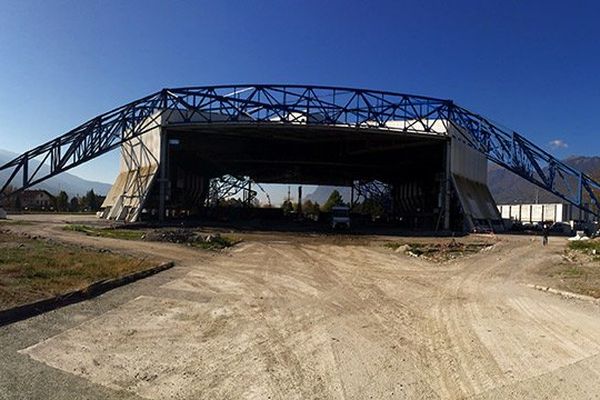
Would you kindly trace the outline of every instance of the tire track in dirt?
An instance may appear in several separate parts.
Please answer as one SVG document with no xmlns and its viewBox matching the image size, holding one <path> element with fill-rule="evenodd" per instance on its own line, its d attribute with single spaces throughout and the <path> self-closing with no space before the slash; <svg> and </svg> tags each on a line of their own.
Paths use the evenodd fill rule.
<svg viewBox="0 0 600 400">
<path fill-rule="evenodd" d="M 261 240 L 257 237 L 223 253 L 207 255 L 175 245 L 139 246 L 142 252 L 180 255 L 188 275 L 178 276 L 158 289 L 145 301 L 147 317 L 178 332 L 147 326 L 134 301 L 101 316 L 102 324 L 77 326 L 83 334 L 52 337 L 42 347 L 61 357 L 60 362 L 49 357 L 47 362 L 69 372 L 82 361 L 61 350 L 61 346 L 78 349 L 80 344 L 102 342 L 104 347 L 144 358 L 144 350 L 153 360 L 180 362 L 175 371 L 195 372 L 192 378 L 167 371 L 157 380 L 141 382 L 147 373 L 123 377 L 127 389 L 153 399 L 165 394 L 182 398 L 270 398 L 284 399 L 325 398 L 354 399 L 381 398 L 513 398 L 517 397 L 588 398 L 600 376 L 600 320 L 596 309 L 523 287 L 531 269 L 556 261 L 561 244 L 558 240 L 542 250 L 537 239 L 503 236 L 493 250 L 438 265 L 392 252 L 378 245 L 340 245 L 333 241 L 303 241 L 301 237 L 285 241 Z M 101 368 L 85 364 L 91 375 L 74 374 L 103 385 L 114 383 L 114 377 L 101 374 L 99 370 L 137 371 L 136 366 L 117 363 L 114 358 L 105 357 Z M 130 337 L 125 326 L 136 320 L 138 333 Z M 100 240 L 99 244 L 119 248 L 132 245 Z M 61 231 L 59 235 L 71 241 L 82 237 Z M 43 234 L 52 235 L 59 226 L 42 227 Z M 179 312 L 162 315 L 161 303 Z M 558 379 L 574 384 L 574 389 L 561 388 Z M 170 384 L 180 381 L 192 386 L 184 390 Z M 186 320 L 187 310 L 195 310 L 193 320 Z M 115 331 L 124 333 L 112 338 L 104 333 Z M 48 355 L 39 352 L 36 358 L 43 362 Z M 195 350 L 193 357 L 185 353 L 185 348 Z M 132 354 L 128 344 L 140 347 Z M 162 344 L 146 350 L 148 343 Z M 182 292 L 197 294 L 177 297 Z"/>
<path fill-rule="evenodd" d="M 450 279 L 440 287 L 437 298 L 432 300 L 428 322 L 423 328 L 428 343 L 425 355 L 431 370 L 443 371 L 440 377 L 440 392 L 443 398 L 458 398 L 487 390 L 495 385 L 506 383 L 505 373 L 496 362 L 494 357 L 473 329 L 474 315 L 468 312 L 470 303 L 485 303 L 489 301 L 482 291 L 482 283 L 489 272 L 511 262 L 512 258 L 523 256 L 529 250 L 522 248 L 511 249 L 511 257 L 498 262 L 482 263 L 482 256 L 478 255 L 464 260 L 462 268 Z M 501 248 L 485 255 L 487 259 L 499 253 L 505 255 Z M 487 306 L 485 312 L 493 312 L 493 307 Z"/>
</svg>

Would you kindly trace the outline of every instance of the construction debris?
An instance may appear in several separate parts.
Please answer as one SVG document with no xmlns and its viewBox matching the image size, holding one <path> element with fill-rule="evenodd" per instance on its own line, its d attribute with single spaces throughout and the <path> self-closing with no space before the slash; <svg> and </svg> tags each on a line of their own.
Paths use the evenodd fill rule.
<svg viewBox="0 0 600 400">
<path fill-rule="evenodd" d="M 216 250 L 227 248 L 236 244 L 240 241 L 228 237 L 224 237 L 217 233 L 204 236 L 197 232 L 187 229 L 177 229 L 165 230 L 160 229 L 146 232 L 141 238 L 142 240 L 160 242 L 185 244 L 202 248 Z"/>
<path fill-rule="evenodd" d="M 577 231 L 575 236 L 568 239 L 570 241 L 584 241 L 589 240 L 591 239 L 587 236 L 586 236 L 584 231 Z"/>
<path fill-rule="evenodd" d="M 487 251 L 494 247 L 492 243 L 483 242 L 473 243 L 465 243 L 454 240 L 444 243 L 417 243 L 391 244 L 387 247 L 392 247 L 395 252 L 406 254 L 412 257 L 420 258 L 435 262 L 442 262 L 447 261 L 483 251 Z"/>
<path fill-rule="evenodd" d="M 148 241 L 164 242 L 173 243 L 195 243 L 203 240 L 203 238 L 197 233 L 190 230 L 182 229 L 174 229 L 170 230 L 156 230 L 150 231 L 142 235 L 142 239 Z"/>
</svg>

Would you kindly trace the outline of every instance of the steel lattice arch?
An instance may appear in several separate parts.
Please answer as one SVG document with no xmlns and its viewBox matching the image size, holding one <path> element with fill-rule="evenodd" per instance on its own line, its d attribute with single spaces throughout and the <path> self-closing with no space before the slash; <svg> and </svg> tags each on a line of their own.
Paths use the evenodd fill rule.
<svg viewBox="0 0 600 400">
<path fill-rule="evenodd" d="M 97 116 L 66 133 L 26 152 L 0 167 L 0 171 L 8 176 L 1 189 L 0 196 L 6 196 L 8 186 L 16 193 L 122 146 L 157 130 L 175 132 L 171 143 L 177 143 L 178 133 L 186 132 L 187 137 L 224 137 L 235 132 L 235 137 L 258 137 L 256 132 L 264 132 L 263 143 L 267 136 L 288 141 L 288 146 L 273 151 L 293 150 L 293 143 L 310 137 L 315 155 L 319 140 L 326 146 L 337 136 L 347 138 L 347 145 L 334 148 L 339 153 L 353 147 L 352 157 L 360 153 L 357 143 L 370 143 L 367 151 L 371 153 L 408 145 L 412 139 L 459 143 L 532 183 L 587 212 L 600 215 L 599 184 L 586 174 L 567 165 L 522 136 L 456 104 L 450 100 L 382 91 L 320 86 L 280 85 L 240 85 L 166 88 Z M 160 168 L 155 171 L 160 203 L 164 203 L 168 171 Z M 347 167 L 344 160 L 352 158 L 337 157 L 330 165 L 328 156 L 320 156 L 321 171 L 328 165 L 343 174 Z M 270 182 L 267 155 L 259 159 L 244 159 L 245 165 L 261 163 L 262 170 L 250 169 Z M 301 166 L 309 162 L 299 157 L 291 158 L 286 168 L 295 163 L 305 182 L 314 171 Z M 235 171 L 218 170 L 239 177 L 242 185 L 255 179 L 240 169 Z M 367 174 L 355 180 L 386 181 L 378 176 Z M 370 142 L 384 137 L 394 138 L 395 142 Z M 170 149 L 163 147 L 154 158 L 160 158 Z M 216 170 L 219 163 L 232 160 L 221 160 L 210 165 Z M 33 158 L 43 163 L 31 168 Z M 378 159 L 372 155 L 370 162 Z M 390 176 L 382 174 L 389 182 Z"/>
</svg>

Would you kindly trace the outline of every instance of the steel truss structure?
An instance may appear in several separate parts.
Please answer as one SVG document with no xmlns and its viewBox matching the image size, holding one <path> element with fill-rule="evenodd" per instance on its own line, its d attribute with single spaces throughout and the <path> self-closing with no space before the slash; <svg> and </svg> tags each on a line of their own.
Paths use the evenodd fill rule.
<svg viewBox="0 0 600 400">
<path fill-rule="evenodd" d="M 369 200 L 377 202 L 388 212 L 392 209 L 392 185 L 378 181 L 370 181 L 366 182 L 360 181 L 354 181 L 352 186 L 353 194 L 352 203 L 360 203 Z"/>
<path fill-rule="evenodd" d="M 208 205 L 215 207 L 225 200 L 242 194 L 242 204 L 247 205 L 251 205 L 253 201 L 257 198 L 258 192 L 252 188 L 258 188 L 265 196 L 267 200 L 267 204 L 271 207 L 271 202 L 270 197 L 267 192 L 263 189 L 261 185 L 255 182 L 249 177 L 241 177 L 230 175 L 226 175 L 216 178 L 210 180 L 210 191 L 207 200 Z"/>
<path fill-rule="evenodd" d="M 10 186 L 17 192 L 84 163 L 118 147 L 124 142 L 141 135 L 162 124 L 164 117 L 176 117 L 167 126 L 197 124 L 270 124 L 304 126 L 326 126 L 339 128 L 384 131 L 396 134 L 427 134 L 450 135 L 486 155 L 488 159 L 584 210 L 600 216 L 600 184 L 587 175 L 565 164 L 517 133 L 501 126 L 448 100 L 389 92 L 337 87 L 287 85 L 254 85 L 192 87 L 165 89 L 97 116 L 63 135 L 28 151 L 0 167 L 0 172 L 8 172 L 8 178 L 0 190 L 0 200 L 9 194 L 6 189 Z M 40 166 L 31 171 L 29 162 L 33 159 L 49 164 L 50 170 L 45 172 Z"/>
</svg>

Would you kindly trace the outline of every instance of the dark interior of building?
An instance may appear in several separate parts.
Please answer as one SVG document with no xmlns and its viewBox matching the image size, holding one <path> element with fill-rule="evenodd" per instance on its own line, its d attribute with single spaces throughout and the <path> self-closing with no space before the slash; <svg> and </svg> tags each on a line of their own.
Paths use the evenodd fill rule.
<svg viewBox="0 0 600 400">
<path fill-rule="evenodd" d="M 390 185 L 392 201 L 385 219 L 412 229 L 435 229 L 439 227 L 445 171 L 446 138 L 438 136 L 399 134 L 378 131 L 326 128 L 278 126 L 268 127 L 233 127 L 229 124 L 223 127 L 213 126 L 196 130 L 183 127 L 168 130 L 168 157 L 167 172 L 169 179 L 167 191 L 167 209 L 186 210 L 186 215 L 205 215 L 210 179 L 226 175 L 246 176 L 259 183 L 304 184 L 342 186 L 352 186 L 356 181 L 368 182 L 377 181 Z M 158 197 L 158 185 L 154 184 L 145 208 L 152 208 Z"/>
</svg>

